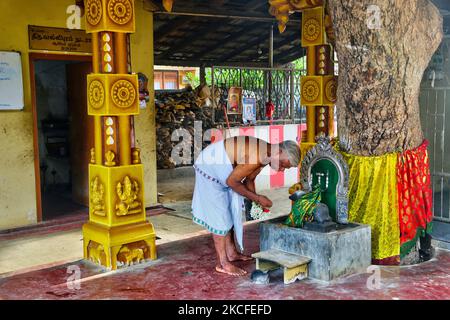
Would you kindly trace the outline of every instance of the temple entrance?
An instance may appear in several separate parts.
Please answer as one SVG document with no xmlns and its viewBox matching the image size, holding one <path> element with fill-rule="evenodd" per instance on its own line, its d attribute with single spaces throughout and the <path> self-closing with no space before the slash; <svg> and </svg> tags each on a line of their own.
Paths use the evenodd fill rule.
<svg viewBox="0 0 450 320">
<path fill-rule="evenodd" d="M 38 221 L 47 221 L 75 215 L 86 216 L 88 212 L 88 175 L 89 149 L 93 144 L 92 127 L 92 121 L 86 114 L 86 75 L 91 72 L 91 57 L 75 56 L 48 55 L 31 60 L 33 89 L 34 93 L 35 133 L 35 150 L 39 156 L 35 158 L 36 177 L 38 217 Z"/>
</svg>

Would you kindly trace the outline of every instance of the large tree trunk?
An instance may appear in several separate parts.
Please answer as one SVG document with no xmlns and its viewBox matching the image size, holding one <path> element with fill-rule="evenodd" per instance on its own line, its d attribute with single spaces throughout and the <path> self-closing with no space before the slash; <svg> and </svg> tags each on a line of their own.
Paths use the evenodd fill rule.
<svg viewBox="0 0 450 320">
<path fill-rule="evenodd" d="M 355 155 L 369 156 L 414 149 L 424 141 L 419 118 L 418 96 L 423 73 L 442 38 L 442 19 L 437 8 L 428 0 L 329 0 L 328 4 L 336 39 L 336 47 L 339 63 L 339 78 L 337 107 L 338 117 L 338 131 L 342 150 Z M 373 23 L 376 16 L 368 7 L 374 5 L 380 8 L 381 25 L 379 29 L 370 29 L 368 23 Z"/>
</svg>

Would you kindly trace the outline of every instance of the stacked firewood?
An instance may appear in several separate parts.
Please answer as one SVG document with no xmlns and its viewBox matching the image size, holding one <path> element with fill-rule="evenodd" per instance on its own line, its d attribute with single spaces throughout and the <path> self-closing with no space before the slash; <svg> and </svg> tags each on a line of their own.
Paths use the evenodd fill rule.
<svg viewBox="0 0 450 320">
<path fill-rule="evenodd" d="M 163 169 L 174 168 L 180 166 L 192 165 L 194 160 L 194 155 L 201 151 L 200 148 L 206 147 L 208 143 L 203 142 L 197 146 L 197 150 L 194 150 L 194 121 L 201 121 L 202 135 L 207 130 L 213 127 L 212 114 L 212 108 L 208 106 L 208 98 L 205 94 L 205 90 L 197 90 L 187 89 L 187 90 L 171 92 L 159 91 L 155 93 L 156 119 L 157 140 L 156 144 L 157 150 L 157 163 L 158 169 Z M 190 143 L 190 153 L 178 152 L 179 157 L 172 157 L 173 152 L 180 150 L 183 145 L 184 150 L 189 150 L 189 145 L 184 143 Z"/>
</svg>

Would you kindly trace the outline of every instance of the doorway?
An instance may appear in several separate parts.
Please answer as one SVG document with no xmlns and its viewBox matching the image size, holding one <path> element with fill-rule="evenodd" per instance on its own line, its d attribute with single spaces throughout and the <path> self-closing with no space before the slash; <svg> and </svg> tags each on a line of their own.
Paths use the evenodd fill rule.
<svg viewBox="0 0 450 320">
<path fill-rule="evenodd" d="M 93 120 L 87 115 L 86 96 L 86 77 L 92 70 L 91 56 L 43 55 L 30 54 L 30 63 L 33 103 L 35 162 L 38 222 L 48 221 L 76 215 L 88 216 L 89 199 L 88 178 L 88 166 L 90 158 L 89 149 L 94 145 L 93 130 Z"/>
</svg>

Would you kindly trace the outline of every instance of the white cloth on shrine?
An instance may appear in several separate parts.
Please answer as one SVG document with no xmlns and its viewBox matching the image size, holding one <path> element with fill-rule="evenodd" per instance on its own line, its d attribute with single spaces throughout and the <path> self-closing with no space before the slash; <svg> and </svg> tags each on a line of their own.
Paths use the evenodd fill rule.
<svg viewBox="0 0 450 320">
<path fill-rule="evenodd" d="M 195 184 L 192 203 L 192 207 L 193 221 L 198 224 L 204 227 L 214 234 L 225 236 L 233 227 L 238 246 L 243 251 L 243 227 L 244 197 L 232 190 L 225 182 L 233 170 L 233 166 L 226 152 L 223 140 L 212 144 L 205 148 L 200 154 L 194 164 L 195 172 Z"/>
</svg>

